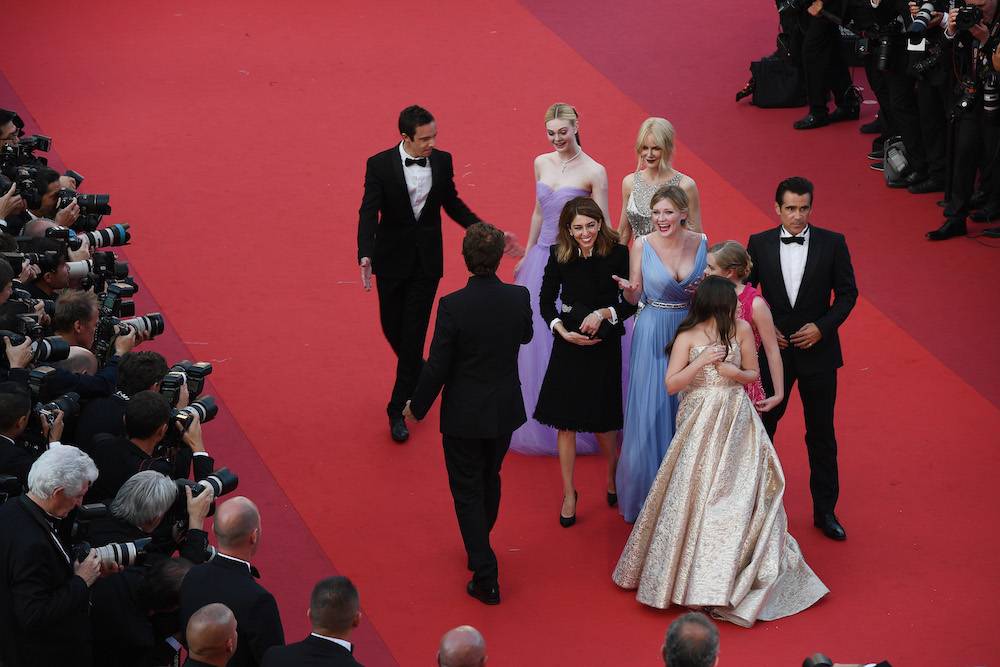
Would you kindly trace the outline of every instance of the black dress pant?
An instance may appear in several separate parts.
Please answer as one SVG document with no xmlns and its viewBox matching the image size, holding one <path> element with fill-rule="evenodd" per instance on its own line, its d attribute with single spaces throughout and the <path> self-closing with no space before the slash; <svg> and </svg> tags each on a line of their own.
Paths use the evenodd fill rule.
<svg viewBox="0 0 1000 667">
<path fill-rule="evenodd" d="M 431 312 L 440 278 L 417 275 L 405 278 L 392 278 L 377 276 L 375 281 L 379 299 L 379 308 L 381 325 L 384 335 L 397 357 L 396 377 L 390 400 L 387 406 L 387 412 L 390 417 L 400 417 L 406 402 L 415 390 L 423 364 L 423 351 Z"/>
<path fill-rule="evenodd" d="M 791 390 L 796 383 L 803 407 L 806 434 L 805 438 L 810 469 L 810 488 L 813 501 L 814 516 L 833 513 L 839 496 L 839 479 L 834 421 L 834 413 L 837 384 L 837 369 L 804 375 L 799 375 L 793 354 L 784 353 L 782 357 L 784 377 L 784 400 L 770 411 L 760 415 L 769 436 L 773 441 L 777 426 L 786 409 Z M 773 395 L 773 383 L 766 363 L 761 363 L 761 371 L 764 388 L 768 395 Z"/>
<path fill-rule="evenodd" d="M 911 172 L 927 174 L 927 160 L 921 132 L 921 119 L 919 111 L 916 84 L 916 80 L 905 73 L 891 71 L 885 73 L 889 91 L 892 118 L 895 129 L 902 138 Z M 899 60 L 905 60 L 906 52 L 895 54 Z"/>
<path fill-rule="evenodd" d="M 869 56 L 865 61 L 864 67 L 869 86 L 873 92 L 879 105 L 878 113 L 884 128 L 882 133 L 877 142 L 882 144 L 886 138 L 898 134 L 892 114 L 892 107 L 890 98 L 889 87 L 885 71 L 878 69 L 875 56 Z"/>
<path fill-rule="evenodd" d="M 946 182 L 947 155 L 946 157 L 948 100 L 950 96 L 950 82 L 946 75 L 942 75 L 939 80 L 925 79 L 917 83 L 917 96 L 922 136 L 928 168 L 928 176 L 942 182 Z"/>
<path fill-rule="evenodd" d="M 982 114 L 981 100 L 977 100 L 974 108 L 963 113 L 952 125 L 953 143 L 951 156 L 952 172 L 948 200 L 944 216 L 964 221 L 970 211 L 970 201 L 975 189 L 977 173 L 985 162 L 991 163 L 996 161 L 1000 132 L 997 127 L 985 121 Z M 988 187 L 988 181 L 994 177 L 991 170 L 984 170 L 983 186 Z"/>
<path fill-rule="evenodd" d="M 844 102 L 845 96 L 852 83 L 849 69 L 841 54 L 839 28 L 833 23 L 821 17 L 807 17 L 803 42 L 803 61 L 810 112 L 817 115 L 824 115 L 828 113 L 827 102 L 831 91 L 838 106 Z"/>
<path fill-rule="evenodd" d="M 474 573 L 473 579 L 477 587 L 484 589 L 496 587 L 498 578 L 497 559 L 490 545 L 489 535 L 497 519 L 501 493 L 500 469 L 510 444 L 510 434 L 499 438 L 474 439 L 442 435 L 445 461 L 459 527 L 468 557 L 468 566 Z"/>
</svg>

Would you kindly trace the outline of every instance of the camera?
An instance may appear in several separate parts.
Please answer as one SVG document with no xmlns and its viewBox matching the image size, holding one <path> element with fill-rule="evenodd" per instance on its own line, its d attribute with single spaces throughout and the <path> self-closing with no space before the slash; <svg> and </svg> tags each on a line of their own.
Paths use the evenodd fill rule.
<svg viewBox="0 0 1000 667">
<path fill-rule="evenodd" d="M 74 197 L 82 215 L 88 215 L 90 214 L 102 216 L 111 214 L 112 210 L 109 204 L 110 198 L 110 194 L 78 194 L 77 191 L 67 188 L 63 188 L 58 191 L 57 210 L 65 208 L 71 204 Z"/>
<path fill-rule="evenodd" d="M 19 165 L 17 155 L 12 156 L 11 152 L 17 153 L 18 146 L 7 146 L 0 147 L 0 170 L 4 175 L 0 180 L 0 186 L 5 194 L 10 188 L 12 183 L 16 185 L 15 194 L 20 195 L 25 202 L 28 209 L 36 209 L 40 207 L 44 192 L 40 190 L 36 179 L 37 169 L 31 166 Z"/>
<path fill-rule="evenodd" d="M 50 152 L 52 141 L 50 137 L 42 135 L 32 135 L 27 137 L 23 137 L 18 141 L 21 148 L 28 151 L 35 151 Z"/>
<path fill-rule="evenodd" d="M 64 419 L 78 416 L 80 409 L 80 395 L 74 392 L 69 392 L 46 404 L 38 402 L 33 409 L 33 413 L 41 419 L 43 419 L 51 426 L 55 421 L 57 417 L 56 412 L 61 411 L 64 415 Z"/>
<path fill-rule="evenodd" d="M 71 250 L 78 250 L 82 245 L 82 239 L 78 236 L 74 230 L 60 226 L 54 226 L 45 230 L 45 237 L 63 242 Z"/>
<path fill-rule="evenodd" d="M 184 373 L 189 394 L 189 400 L 194 400 L 200 395 L 204 388 L 206 377 L 212 373 L 213 368 L 211 363 L 207 362 L 193 362 L 189 360 L 182 360 L 169 369 L 172 372 Z"/>
<path fill-rule="evenodd" d="M 910 43 L 915 45 L 920 43 L 924 36 L 928 28 L 934 12 L 942 11 L 932 2 L 924 2 L 919 8 L 917 14 L 913 17 L 912 22 L 907 31 Z"/>
<path fill-rule="evenodd" d="M 127 262 L 119 262 L 116 255 L 112 251 L 94 252 L 92 259 L 75 261 L 67 263 L 70 279 L 84 279 L 83 289 L 94 287 L 99 291 L 103 290 L 108 280 L 119 280 L 129 277 L 129 268 Z"/>
<path fill-rule="evenodd" d="M 186 384 L 186 378 L 185 373 L 171 370 L 161 380 L 159 384 L 159 393 L 165 397 L 172 407 L 176 407 L 180 397 L 181 388 Z"/>
<path fill-rule="evenodd" d="M 58 266 L 61 259 L 60 253 L 53 251 L 47 251 L 42 253 L 23 253 L 5 252 L 0 254 L 10 265 L 16 275 L 20 274 L 26 264 L 34 264 L 38 266 L 43 273 L 55 270 Z"/>
<path fill-rule="evenodd" d="M 213 396 L 205 395 L 193 401 L 185 408 L 172 410 L 171 417 L 171 425 L 168 429 L 168 438 L 178 438 L 176 426 L 180 426 L 180 432 L 186 432 L 196 418 L 203 424 L 212 420 L 218 413 L 218 407 Z"/>
<path fill-rule="evenodd" d="M 124 245 L 130 240 L 129 225 L 125 223 L 118 223 L 100 230 L 84 232 L 82 235 L 87 237 L 91 248 L 112 247 Z"/>
<path fill-rule="evenodd" d="M 982 88 L 983 96 L 983 115 L 986 120 L 996 124 L 1000 119 L 1000 75 L 994 71 L 989 71 L 983 80 Z"/>
<path fill-rule="evenodd" d="M 207 488 L 211 487 L 214 493 L 214 500 L 233 492 L 238 486 L 239 481 L 238 476 L 224 466 L 203 480 L 196 482 L 186 479 L 174 480 L 178 488 L 178 495 L 172 510 L 175 516 L 186 516 L 186 497 L 185 488 L 191 488 L 193 497 L 197 497 Z M 212 516 L 215 510 L 215 500 L 207 515 Z"/>
<path fill-rule="evenodd" d="M 34 363 L 65 360 L 69 356 L 70 346 L 64 339 L 58 336 L 33 339 L 31 346 Z M 16 346 L 22 344 L 28 339 L 26 335 L 11 330 L 0 330 L 0 339 L 9 339 L 12 346 Z"/>
<path fill-rule="evenodd" d="M 957 14 L 955 18 L 955 26 L 957 31 L 967 31 L 982 21 L 984 17 L 981 7 L 970 5 L 965 5 L 958 8 Z"/>
<path fill-rule="evenodd" d="M 877 38 L 875 51 L 876 66 L 879 71 L 887 71 L 889 68 L 893 42 L 893 37 L 890 35 L 882 35 Z"/>
<path fill-rule="evenodd" d="M 44 312 L 51 317 L 55 314 L 55 301 L 44 299 L 37 299 L 31 296 L 31 294 L 25 290 L 18 287 L 12 287 L 11 294 L 7 302 L 20 304 L 28 313 L 33 312 L 37 304 L 43 304 Z"/>
<path fill-rule="evenodd" d="M 99 562 L 103 568 L 115 565 L 122 567 L 127 567 L 136 563 L 144 553 L 145 548 L 150 544 L 153 538 L 145 537 L 130 542 L 120 543 L 114 543 L 95 548 Z M 77 562 L 83 562 L 91 550 L 91 546 L 86 542 L 81 542 L 74 546 Z"/>
<path fill-rule="evenodd" d="M 138 334 L 150 339 L 162 334 L 165 328 L 165 321 L 160 313 L 154 312 L 141 316 L 131 317 L 127 319 L 121 320 L 121 323 L 130 327 L 135 330 Z"/>
</svg>

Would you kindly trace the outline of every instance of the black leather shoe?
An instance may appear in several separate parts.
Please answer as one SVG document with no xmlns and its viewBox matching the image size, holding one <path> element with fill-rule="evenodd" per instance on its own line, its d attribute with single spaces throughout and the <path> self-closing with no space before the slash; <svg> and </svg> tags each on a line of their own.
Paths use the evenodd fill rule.
<svg viewBox="0 0 1000 667">
<path fill-rule="evenodd" d="M 846 532 L 834 514 L 831 513 L 814 517 L 814 525 L 819 528 L 824 535 L 833 540 L 842 541 L 846 540 Z"/>
<path fill-rule="evenodd" d="M 870 169 L 880 172 L 884 172 L 884 162 L 878 161 L 879 162 L 874 162 L 869 165 Z"/>
<path fill-rule="evenodd" d="M 487 605 L 498 605 L 501 599 L 498 586 L 493 586 L 489 588 L 481 588 L 477 586 L 474 581 L 470 581 L 467 585 L 467 593 L 472 597 Z"/>
<path fill-rule="evenodd" d="M 877 161 L 883 160 L 884 154 L 884 150 L 873 150 L 866 156 L 868 160 Z"/>
<path fill-rule="evenodd" d="M 884 126 L 882 122 L 881 117 L 877 115 L 873 120 L 868 123 L 861 125 L 859 128 L 860 133 L 865 134 L 879 134 L 884 130 Z"/>
<path fill-rule="evenodd" d="M 608 491 L 607 494 L 607 503 L 609 507 L 613 507 L 617 506 L 618 501 L 618 497 L 616 492 Z"/>
<path fill-rule="evenodd" d="M 809 114 L 793 123 L 793 128 L 799 130 L 805 130 L 814 129 L 826 126 L 830 123 L 830 116 L 826 114 L 821 115 L 810 113 Z"/>
<path fill-rule="evenodd" d="M 562 515 L 560 510 L 559 522 L 562 527 L 566 528 L 570 527 L 574 525 L 576 521 L 576 515 L 575 510 L 573 515 L 569 517 L 566 517 Z M 574 490 L 574 497 L 576 503 L 578 500 L 578 493 Z"/>
<path fill-rule="evenodd" d="M 863 100 L 861 94 L 857 88 L 851 86 L 847 91 L 844 98 L 830 115 L 829 122 L 832 123 L 852 120 L 858 120 L 860 116 L 860 107 Z"/>
<path fill-rule="evenodd" d="M 906 176 L 898 180 L 886 183 L 888 187 L 897 189 L 908 188 L 924 181 L 927 180 L 927 175 L 917 172 L 911 172 Z"/>
<path fill-rule="evenodd" d="M 987 208 L 983 208 L 970 214 L 970 219 L 975 222 L 981 223 L 992 222 L 1000 219 L 1000 210 L 998 210 Z"/>
<path fill-rule="evenodd" d="M 965 236 L 967 233 L 967 227 L 964 219 L 948 218 L 938 229 L 929 232 L 925 235 L 928 240 L 937 241 L 949 239 L 954 237 Z"/>
<path fill-rule="evenodd" d="M 409 432 L 404 419 L 401 417 L 390 417 L 390 433 L 393 440 L 398 443 L 403 443 L 407 441 L 409 437 Z"/>
<path fill-rule="evenodd" d="M 940 192 L 944 193 L 944 184 L 941 180 L 930 177 L 907 188 L 910 193 L 915 194 L 924 194 Z"/>
</svg>

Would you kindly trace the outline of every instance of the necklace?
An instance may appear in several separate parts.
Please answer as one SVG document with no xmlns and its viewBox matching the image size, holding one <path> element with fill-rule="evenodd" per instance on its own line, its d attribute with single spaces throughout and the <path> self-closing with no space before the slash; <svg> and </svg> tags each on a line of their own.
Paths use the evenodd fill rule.
<svg viewBox="0 0 1000 667">
<path fill-rule="evenodd" d="M 569 163 L 578 158 L 581 153 L 582 153 L 582 149 L 578 149 L 577 153 L 572 157 L 566 160 L 560 160 L 561 166 L 561 170 L 564 174 L 566 168 Z"/>
</svg>

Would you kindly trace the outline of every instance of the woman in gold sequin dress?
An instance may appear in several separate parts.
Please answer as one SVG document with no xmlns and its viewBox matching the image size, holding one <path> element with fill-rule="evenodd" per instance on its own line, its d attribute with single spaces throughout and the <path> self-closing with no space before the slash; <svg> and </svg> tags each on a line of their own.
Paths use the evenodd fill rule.
<svg viewBox="0 0 1000 667">
<path fill-rule="evenodd" d="M 706 609 L 718 617 L 748 628 L 757 620 L 770 620 L 794 614 L 812 605 L 829 591 L 805 562 L 795 540 L 788 533 L 783 502 L 784 476 L 774 448 L 743 386 L 759 375 L 751 325 L 736 319 L 737 298 L 730 281 L 711 275 L 698 287 L 690 312 L 673 341 L 667 375 L 668 393 L 682 392 L 674 438 L 612 576 L 616 584 L 627 589 L 637 589 L 637 599 L 645 605 L 667 609 L 671 604 Z"/>
</svg>

